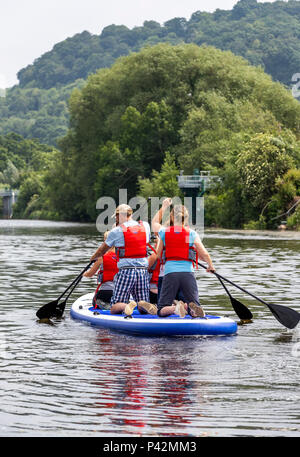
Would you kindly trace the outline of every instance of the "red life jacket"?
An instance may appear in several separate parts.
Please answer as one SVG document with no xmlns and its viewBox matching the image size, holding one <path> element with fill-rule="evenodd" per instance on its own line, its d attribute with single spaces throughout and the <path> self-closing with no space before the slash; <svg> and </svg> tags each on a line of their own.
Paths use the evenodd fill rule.
<svg viewBox="0 0 300 457">
<path fill-rule="evenodd" d="M 189 236 L 190 230 L 181 226 L 170 226 L 165 232 L 165 260 L 186 261 L 196 262 L 198 257 L 196 249 L 189 244 Z"/>
<path fill-rule="evenodd" d="M 113 281 L 114 277 L 118 272 L 119 271 L 117 265 L 118 259 L 116 253 L 112 251 L 110 251 L 103 255 L 103 262 L 99 270 L 98 275 L 98 283 L 97 287 L 95 291 L 93 302 L 94 304 L 94 308 L 98 308 L 98 307 L 95 300 L 97 293 L 99 290 L 102 284 L 109 281 Z"/>
<path fill-rule="evenodd" d="M 113 281 L 114 277 L 118 272 L 119 271 L 117 265 L 117 256 L 114 251 L 110 251 L 103 255 L 103 262 L 100 269 L 99 273 L 102 275 L 100 284 L 102 284 L 109 281 Z"/>
<path fill-rule="evenodd" d="M 119 258 L 142 258 L 147 257 L 147 252 L 146 231 L 143 222 L 140 220 L 138 225 L 130 226 L 120 225 L 123 232 L 125 245 L 124 247 L 116 247 L 117 254 Z"/>
<path fill-rule="evenodd" d="M 158 285 L 158 282 L 160 270 L 160 259 L 157 259 L 156 261 L 150 269 L 149 271 L 150 275 L 150 283 L 152 283 Z"/>
<path fill-rule="evenodd" d="M 159 258 L 157 258 L 153 265 L 149 268 L 150 279 L 150 283 L 154 283 L 154 284 L 158 285 L 158 282 L 160 270 L 160 265 L 161 263 Z M 153 252 L 156 253 L 156 250 L 149 244 L 148 243 L 149 252 L 150 256 Z"/>
</svg>

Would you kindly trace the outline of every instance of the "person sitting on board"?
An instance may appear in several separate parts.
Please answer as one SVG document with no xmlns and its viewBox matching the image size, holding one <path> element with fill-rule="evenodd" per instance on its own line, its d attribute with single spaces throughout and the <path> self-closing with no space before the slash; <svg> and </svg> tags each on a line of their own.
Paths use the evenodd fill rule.
<svg viewBox="0 0 300 457">
<path fill-rule="evenodd" d="M 163 317 L 176 313 L 183 317 L 188 313 L 193 317 L 205 317 L 205 313 L 199 302 L 198 288 L 194 273 L 193 263 L 196 263 L 198 256 L 208 264 L 207 272 L 214 272 L 215 270 L 209 254 L 205 248 L 196 232 L 188 227 L 189 214 L 185 206 L 181 205 L 175 205 L 171 212 L 170 218 L 173 223 L 170 227 L 162 227 L 159 231 L 160 242 L 157 251 L 158 258 L 160 257 L 164 248 L 165 256 L 165 267 L 164 278 L 158 304 L 158 316 Z M 173 302 L 179 289 L 181 289 L 188 303 L 179 302 L 175 306 Z"/>
<path fill-rule="evenodd" d="M 115 252 L 115 248 L 111 248 L 110 250 L 96 261 L 89 270 L 85 272 L 83 276 L 88 277 L 93 277 L 97 272 L 98 276 L 97 280 L 98 284 L 95 292 L 92 303 L 94 308 L 105 309 L 110 309 L 110 302 L 113 294 L 114 288 L 114 276 L 118 273 L 117 260 L 117 256 Z M 106 240 L 109 233 L 109 231 L 104 233 L 104 241 Z"/>
<path fill-rule="evenodd" d="M 152 219 L 152 229 L 156 235 L 160 231 L 163 226 L 168 227 L 173 225 L 173 220 L 169 219 L 169 221 L 162 225 L 162 220 L 164 215 L 166 211 L 172 204 L 172 198 L 167 198 L 163 200 L 162 206 Z M 159 299 L 162 285 L 164 276 L 165 263 L 160 259 L 160 267 L 158 280 L 157 285 L 157 302 L 159 302 Z M 174 302 L 181 301 L 185 302 L 186 301 L 181 289 L 179 289 L 176 295 Z M 157 245 L 156 248 L 157 250 Z"/>
<path fill-rule="evenodd" d="M 153 304 L 149 303 L 149 279 L 147 253 L 147 245 L 150 240 L 150 227 L 148 223 L 144 221 L 135 221 L 132 217 L 133 212 L 131 207 L 125 204 L 120 204 L 113 215 L 116 219 L 116 227 L 111 230 L 107 238 L 97 250 L 91 258 L 91 260 L 96 260 L 105 254 L 108 250 L 114 246 L 117 254 L 119 271 L 115 278 L 115 286 L 110 305 L 111 305 L 110 312 L 113 314 L 120 314 L 124 312 L 127 315 L 131 315 L 136 305 L 141 312 L 152 314 L 157 314 L 157 307 Z M 129 301 L 131 295 L 134 299 Z"/>
</svg>

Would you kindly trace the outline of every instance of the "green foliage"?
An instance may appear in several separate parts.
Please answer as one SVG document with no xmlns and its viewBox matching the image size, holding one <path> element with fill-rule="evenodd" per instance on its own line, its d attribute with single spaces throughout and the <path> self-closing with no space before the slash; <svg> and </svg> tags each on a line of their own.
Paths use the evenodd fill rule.
<svg viewBox="0 0 300 457">
<path fill-rule="evenodd" d="M 48 210 L 44 209 L 48 207 L 43 196 L 47 194 L 44 182 L 44 177 L 54 165 L 55 161 L 55 149 L 47 145 L 43 145 L 37 140 L 24 139 L 19 135 L 12 133 L 4 136 L 0 136 L 0 183 L 2 187 L 11 188 L 19 191 L 18 198 L 14 210 L 14 217 L 32 217 L 33 211 L 39 211 L 39 214 L 35 213 L 35 217 L 43 217 L 47 218 L 52 217 Z"/>
<path fill-rule="evenodd" d="M 179 195 L 176 176 L 181 169 L 189 175 L 194 168 L 209 170 L 220 178 L 219 183 L 205 194 L 206 225 L 215 225 L 225 227 L 273 227 L 279 214 L 288 209 L 289 199 L 298 193 L 298 171 L 300 163 L 299 127 L 300 123 L 300 105 L 282 85 L 275 83 L 259 68 L 253 67 L 244 59 L 208 46 L 159 44 L 117 60 L 110 69 L 103 69 L 90 76 L 84 86 L 73 91 L 69 102 L 70 112 L 70 128 L 59 142 L 60 151 L 14 134 L 0 137 L 0 180 L 13 183 L 21 190 L 15 213 L 19 217 L 43 217 L 85 221 L 94 220 L 97 215 L 95 202 L 103 195 L 117 198 L 119 188 L 128 188 L 128 199 L 139 193 L 148 196 Z M 174 21 L 168 25 L 168 33 L 185 33 L 188 21 Z M 35 109 L 45 108 L 39 98 L 46 90 L 28 88 L 24 90 L 36 95 Z M 104 36 L 108 47 L 116 30 L 112 27 L 105 30 Z M 57 116 L 64 108 L 58 101 L 48 113 Z M 26 109 L 26 101 L 14 99 L 18 110 Z M 160 28 L 153 22 L 146 24 L 150 34 Z M 47 129 L 47 115 L 39 125 Z M 56 89 L 49 89 L 48 95 L 57 96 Z M 118 30 L 128 39 L 126 27 Z M 224 16 L 221 11 L 216 17 L 220 22 Z"/>
<path fill-rule="evenodd" d="M 4 135 L 10 132 L 14 132 L 25 138 L 37 138 L 42 142 L 47 144 L 56 145 L 58 138 L 63 136 L 67 133 L 69 121 L 69 113 L 67 101 L 74 88 L 79 88 L 83 86 L 84 80 L 78 80 L 73 83 L 62 87 L 49 89 L 31 88 L 21 88 L 17 86 L 7 90 L 5 97 L 0 97 L 0 135 Z"/>
<path fill-rule="evenodd" d="M 86 31 L 77 34 L 55 45 L 52 50 L 39 57 L 34 63 L 19 71 L 18 76 L 21 87 L 36 87 L 44 89 L 48 89 L 68 84 L 78 79 L 84 79 L 102 67 L 110 67 L 117 58 L 140 50 L 146 46 L 152 46 L 162 42 L 167 42 L 175 45 L 185 42 L 200 45 L 207 44 L 223 50 L 230 50 L 237 55 L 243 56 L 254 65 L 259 65 L 275 79 L 289 85 L 293 74 L 300 69 L 299 25 L 300 17 L 300 6 L 297 0 L 258 3 L 256 0 L 239 0 L 231 11 L 218 9 L 213 13 L 196 11 L 189 20 L 179 17 L 168 20 L 162 26 L 154 21 L 145 21 L 142 27 L 135 27 L 131 30 L 125 26 L 112 25 L 105 27 L 100 35 L 93 35 Z"/>
<path fill-rule="evenodd" d="M 291 229 L 300 230 L 300 206 L 298 205 L 295 211 L 292 215 L 287 218 L 287 228 Z"/>
<path fill-rule="evenodd" d="M 262 215 L 260 215 L 258 221 L 249 221 L 248 223 L 244 224 L 243 228 L 247 230 L 263 230 L 267 228 L 266 218 Z"/>
<path fill-rule="evenodd" d="M 46 169 L 51 165 L 54 148 L 50 146 L 41 144 L 38 140 L 26 139 L 14 133 L 11 133 L 0 137 L 0 170 L 2 182 L 3 182 L 9 185 L 18 187 L 19 179 L 23 173 L 29 171 L 37 171 Z M 14 184 L 10 182 L 11 178 L 14 182 Z"/>
<path fill-rule="evenodd" d="M 95 203 L 100 196 L 107 195 L 117 198 L 119 188 L 127 187 L 129 199 L 140 190 L 145 196 L 166 194 L 167 189 L 176 195 L 176 175 L 181 168 L 187 175 L 195 168 L 211 170 L 222 178 L 223 185 L 212 191 L 208 199 L 207 222 L 228 227 L 240 227 L 252 220 L 257 221 L 262 209 L 276 191 L 276 179 L 281 176 L 291 167 L 299 162 L 298 126 L 300 122 L 300 105 L 282 86 L 274 82 L 260 69 L 252 67 L 243 59 L 211 47 L 190 45 L 171 46 L 166 44 L 161 44 L 120 59 L 109 69 L 104 69 L 89 77 L 87 84 L 80 90 L 74 91 L 70 99 L 71 127 L 66 137 L 60 142 L 61 150 L 55 165 L 55 171 L 48 174 L 49 197 L 53 207 L 67 219 L 90 220 L 96 217 Z M 65 195 L 62 202 L 60 191 Z"/>
<path fill-rule="evenodd" d="M 132 196 L 136 194 L 136 183 L 138 175 L 142 172 L 143 168 L 141 156 L 137 147 L 132 150 L 128 148 L 121 149 L 120 144 L 109 141 L 103 146 L 99 148 L 99 167 L 94 187 L 96 195 L 109 195 L 117 198 L 119 188 L 127 188 L 129 195 Z"/>
<path fill-rule="evenodd" d="M 6 168 L 3 169 L 3 171 L 0 171 L 0 183 L 10 188 L 13 188 L 17 186 L 19 179 L 19 172 L 15 165 L 14 165 L 10 159 L 6 159 Z"/>
<path fill-rule="evenodd" d="M 82 88 L 87 77 L 102 68 L 108 68 L 121 56 L 127 56 L 144 48 L 162 43 L 176 45 L 186 43 L 194 43 L 200 46 L 213 46 L 222 50 L 230 50 L 235 54 L 243 57 L 255 66 L 259 66 L 273 78 L 291 88 L 293 74 L 300 70 L 300 46 L 299 42 L 300 2 L 295 0 L 258 3 L 256 0 L 239 0 L 231 11 L 218 9 L 213 13 L 196 11 L 188 21 L 184 18 L 174 18 L 167 21 L 162 25 L 154 21 L 145 21 L 142 27 L 130 29 L 125 26 L 108 25 L 99 36 L 85 31 L 54 45 L 52 50 L 37 58 L 34 63 L 20 70 L 18 74 L 20 84 L 0 93 L 0 135 L 12 132 L 18 133 L 25 138 L 38 138 L 41 142 L 57 146 L 59 139 L 67 134 L 69 123 L 68 98 L 75 87 Z M 270 111 L 278 118 L 281 114 L 295 119 L 290 107 L 286 112 L 285 97 L 281 97 L 282 86 L 270 89 L 278 92 L 276 111 L 273 105 L 274 97 L 271 97 Z M 228 99 L 228 93 L 234 94 L 234 84 L 228 88 L 223 81 L 227 74 L 221 72 L 217 62 L 212 62 L 213 66 L 209 67 L 211 83 L 217 74 L 219 87 L 223 87 L 223 96 Z M 251 116 L 241 101 L 239 106 L 232 107 L 237 121 L 239 109 L 244 121 L 247 114 L 251 124 L 259 124 L 260 116 Z M 204 102 L 213 105 L 218 102 L 222 111 L 222 99 L 206 93 L 203 86 Z M 208 149 L 210 144 L 210 133 L 204 129 L 201 140 L 200 156 L 203 149 Z M 230 71 L 237 74 L 234 81 L 240 88 L 242 80 L 245 85 L 249 82 L 243 79 L 243 74 L 233 66 Z M 260 93 L 265 105 L 270 95 L 262 83 Z M 190 80 L 191 96 L 194 90 L 193 83 L 194 74 L 191 69 Z M 209 119 L 203 119 L 204 127 L 209 124 Z M 196 110 L 194 116 L 202 116 Z M 224 126 L 225 136 L 228 127 Z M 224 119 L 229 120 L 227 112 Z M 253 90 L 249 85 L 249 94 Z M 180 86 L 176 95 L 180 95 Z M 271 115 L 270 124 L 274 120 Z M 225 146 L 221 143 L 220 150 Z M 138 105 L 132 104 L 138 109 Z"/>
<path fill-rule="evenodd" d="M 282 178 L 277 179 L 276 186 L 277 188 L 276 197 L 278 200 L 281 208 L 286 208 L 286 210 L 296 196 L 300 196 L 300 169 L 293 168 L 287 171 Z"/>
<path fill-rule="evenodd" d="M 243 188 L 242 192 L 245 198 L 249 199 L 254 207 L 262 210 L 265 205 L 274 193 L 276 188 L 276 180 L 284 175 L 293 165 L 293 161 L 286 151 L 286 145 L 281 138 L 275 137 L 269 134 L 257 134 L 248 142 L 238 156 L 236 164 L 239 175 L 242 182 Z"/>
<path fill-rule="evenodd" d="M 166 152 L 165 159 L 161 167 L 160 173 L 154 169 L 150 178 L 143 178 L 139 177 L 138 181 L 139 189 L 139 194 L 147 198 L 150 196 L 162 197 L 167 196 L 175 197 L 176 196 L 182 197 L 177 181 L 177 176 L 179 173 L 174 157 L 168 152 Z"/>
<path fill-rule="evenodd" d="M 37 200 L 39 195 L 42 193 L 43 187 L 42 181 L 40 176 L 35 173 L 30 173 L 24 180 L 20 187 L 19 191 L 20 191 L 17 202 L 14 207 L 14 218 L 23 217 L 28 217 L 30 213 L 30 208 L 32 207 L 33 201 Z"/>
</svg>

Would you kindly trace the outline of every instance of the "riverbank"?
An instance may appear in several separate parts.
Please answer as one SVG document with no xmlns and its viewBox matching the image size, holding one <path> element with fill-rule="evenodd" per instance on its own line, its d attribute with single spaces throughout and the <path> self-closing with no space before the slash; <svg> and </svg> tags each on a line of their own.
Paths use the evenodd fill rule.
<svg viewBox="0 0 300 457">
<path fill-rule="evenodd" d="M 219 235 L 223 237 L 231 237 L 235 236 L 248 237 L 278 238 L 283 239 L 293 239 L 295 240 L 300 239 L 300 231 L 284 230 L 257 230 L 235 229 L 216 228 L 206 227 L 204 230 L 204 238 L 210 237 L 213 235 Z M 99 233 L 96 227 L 96 223 L 86 222 L 73 222 L 45 220 L 17 219 L 0 219 L 0 229 L 3 230 L 10 228 L 18 229 L 19 228 L 36 229 L 48 227 L 50 229 L 85 227 L 92 230 L 95 229 L 95 232 Z"/>
<path fill-rule="evenodd" d="M 204 234 L 205 233 L 204 237 L 218 234 L 227 237 L 233 237 L 237 235 L 241 237 L 250 237 L 272 238 L 289 239 L 300 240 L 300 231 L 282 230 L 253 230 L 239 229 L 205 228 Z"/>
</svg>

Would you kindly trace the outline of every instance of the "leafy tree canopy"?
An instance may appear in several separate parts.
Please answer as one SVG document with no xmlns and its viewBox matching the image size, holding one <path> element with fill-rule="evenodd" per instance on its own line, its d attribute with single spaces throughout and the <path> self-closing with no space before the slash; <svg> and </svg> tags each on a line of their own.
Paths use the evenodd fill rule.
<svg viewBox="0 0 300 457">
<path fill-rule="evenodd" d="M 19 71 L 18 76 L 21 87 L 36 87 L 46 89 L 71 83 L 80 78 L 85 78 L 100 68 L 109 67 L 117 58 L 139 50 L 146 45 L 153 45 L 163 41 L 177 44 L 181 42 L 211 45 L 223 50 L 229 50 L 248 59 L 253 65 L 261 65 L 267 73 L 271 74 L 273 79 L 290 85 L 292 75 L 300 69 L 300 47 L 299 40 L 300 18 L 300 2 L 295 0 L 258 3 L 256 0 L 239 0 L 231 10 L 222 10 L 218 9 L 213 13 L 196 11 L 189 20 L 182 18 L 174 18 L 167 21 L 162 25 L 154 21 L 145 21 L 143 26 L 130 29 L 123 25 L 110 25 L 104 28 L 100 35 L 94 35 L 86 31 L 77 34 L 55 45 L 52 50 L 44 54 L 27 67 Z"/>
<path fill-rule="evenodd" d="M 74 91 L 70 100 L 71 128 L 61 143 L 61 150 L 55 169 L 49 179 L 49 191 L 61 213 L 71 219 L 90 220 L 96 217 L 95 202 L 103 195 L 117 196 L 118 188 L 127 187 L 130 197 L 155 185 L 159 196 L 165 169 L 182 169 L 189 174 L 195 168 L 211 170 L 223 178 L 223 186 L 220 190 L 220 195 L 228 223 L 239 226 L 249 219 L 257 216 L 275 190 L 275 181 L 293 166 L 300 166 L 299 144 L 300 105 L 282 85 L 275 83 L 261 69 L 253 67 L 244 59 L 208 46 L 160 44 L 119 59 L 110 69 L 103 69 L 90 76 L 86 85 L 80 90 Z M 249 201 L 246 183 L 252 174 L 260 192 L 259 202 Z M 263 175 L 258 174 L 256 168 L 262 160 L 271 161 L 267 170 L 271 182 L 263 183 Z M 55 190 L 64 188 L 64 203 Z M 239 168 L 247 174 L 238 173 Z"/>
</svg>

